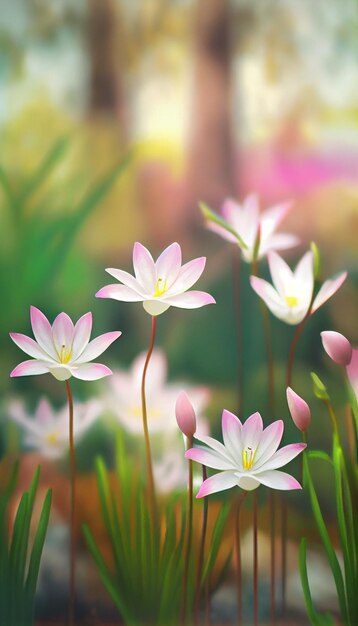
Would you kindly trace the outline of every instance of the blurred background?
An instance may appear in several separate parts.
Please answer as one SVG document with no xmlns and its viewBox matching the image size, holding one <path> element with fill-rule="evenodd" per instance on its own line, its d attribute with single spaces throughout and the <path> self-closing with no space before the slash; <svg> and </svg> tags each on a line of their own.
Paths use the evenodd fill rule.
<svg viewBox="0 0 358 626">
<path fill-rule="evenodd" d="M 339 373 L 324 356 L 318 332 L 325 329 L 337 329 L 357 345 L 358 281 L 358 3 L 354 0 L 230 0 L 3 0 L 0 30 L 0 219 L 1 298 L 0 319 L 0 372 L 1 405 L 0 448 L 3 466 L 24 448 L 23 432 L 9 417 L 14 398 L 31 417 L 41 397 L 48 397 L 55 410 L 65 404 L 64 386 L 48 376 L 9 380 L 9 372 L 24 357 L 8 337 L 9 330 L 30 334 L 29 304 L 39 307 L 51 320 L 64 309 L 75 320 L 90 309 L 94 316 L 94 335 L 119 328 L 124 334 L 102 359 L 116 370 L 128 371 L 134 359 L 148 346 L 151 321 L 140 305 L 95 299 L 94 292 L 109 282 L 104 267 L 118 267 L 131 271 L 132 244 L 138 239 L 156 255 L 175 239 L 181 244 L 185 261 L 205 254 L 208 266 L 197 287 L 214 294 L 218 305 L 195 311 L 170 310 L 158 319 L 158 345 L 166 354 L 169 382 L 205 389 L 204 413 L 214 435 L 220 432 L 219 413 L 223 407 L 236 411 L 238 404 L 237 312 L 233 292 L 241 275 L 240 314 L 245 341 L 240 348 L 244 364 L 243 417 L 258 409 L 268 416 L 265 353 L 261 319 L 256 297 L 248 286 L 249 266 L 238 263 L 238 251 L 205 228 L 197 203 L 202 199 L 218 212 L 227 195 L 240 199 L 255 191 L 263 208 L 290 199 L 294 205 L 282 229 L 299 235 L 302 246 L 283 255 L 294 264 L 314 239 L 321 251 L 323 279 L 346 268 L 350 278 L 337 295 L 310 320 L 299 347 L 294 381 L 296 390 L 313 404 L 312 442 L 325 449 L 330 443 L 328 420 L 310 391 L 309 371 L 315 368 L 336 395 L 338 412 L 344 408 L 345 393 Z M 78 446 L 78 470 L 91 482 L 94 457 L 103 453 L 110 467 L 114 457 L 111 433 L 120 426 L 108 407 L 109 382 L 91 384 L 74 381 L 74 393 L 79 402 L 99 398 L 104 402 L 101 418 L 90 428 Z M 283 385 L 292 328 L 272 319 L 276 380 L 276 416 L 287 420 L 287 439 L 298 436 L 288 418 Z M 54 515 L 59 527 L 66 516 L 63 492 L 67 466 L 44 460 L 43 483 L 59 484 Z M 23 480 L 42 457 L 33 447 L 23 455 Z M 330 487 L 322 475 L 322 494 L 330 516 Z M 301 524 L 311 524 L 304 506 L 295 532 L 298 539 Z M 87 502 L 85 515 L 97 505 Z M 267 276 L 265 261 L 259 271 Z M 128 427 L 129 445 L 135 445 Z"/>
</svg>

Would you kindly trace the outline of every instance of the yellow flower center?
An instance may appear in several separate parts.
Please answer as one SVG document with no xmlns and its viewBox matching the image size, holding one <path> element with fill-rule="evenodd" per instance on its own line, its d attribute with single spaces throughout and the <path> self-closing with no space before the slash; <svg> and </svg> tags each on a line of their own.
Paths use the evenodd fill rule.
<svg viewBox="0 0 358 626">
<path fill-rule="evenodd" d="M 154 407 L 147 407 L 147 411 L 149 419 L 157 419 L 161 417 L 162 413 L 160 410 Z M 131 415 L 135 418 L 142 418 L 142 407 L 138 405 L 133 405 L 130 409 L 130 411 Z"/>
<path fill-rule="evenodd" d="M 250 447 L 248 447 L 243 450 L 242 455 L 242 461 L 244 470 L 250 470 L 252 467 L 254 463 L 256 454 L 256 450 L 254 450 Z"/>
<path fill-rule="evenodd" d="M 72 355 L 72 351 L 71 348 L 67 350 L 65 345 L 62 345 L 59 355 L 60 362 L 63 364 L 67 364 L 71 359 Z"/>
<path fill-rule="evenodd" d="M 163 278 L 158 278 L 156 282 L 154 297 L 159 297 L 164 294 L 167 290 L 167 282 L 162 279 Z"/>
<path fill-rule="evenodd" d="M 57 445 L 57 444 L 59 440 L 59 436 L 57 432 L 51 432 L 46 435 L 46 440 L 49 444 L 53 445 Z"/>
<path fill-rule="evenodd" d="M 286 304 L 287 304 L 289 308 L 293 308 L 293 307 L 297 306 L 298 302 L 298 298 L 295 296 L 286 296 L 285 301 L 286 299 Z"/>
</svg>

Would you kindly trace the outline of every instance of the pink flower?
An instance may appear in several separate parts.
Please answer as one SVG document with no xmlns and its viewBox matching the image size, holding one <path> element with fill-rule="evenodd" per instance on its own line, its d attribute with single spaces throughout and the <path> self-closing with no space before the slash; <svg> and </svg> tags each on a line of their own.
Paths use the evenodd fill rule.
<svg viewBox="0 0 358 626">
<path fill-rule="evenodd" d="M 10 418 L 25 428 L 25 442 L 26 446 L 37 449 L 45 457 L 55 459 L 60 458 L 68 452 L 68 405 L 56 412 L 46 399 L 42 399 L 39 403 L 32 418 L 27 413 L 23 403 L 15 400 L 8 403 L 8 414 Z M 75 403 L 75 410 L 74 431 L 76 443 L 80 437 L 81 438 L 99 416 L 102 410 L 102 404 L 96 400 L 90 400 L 84 403 Z"/>
<path fill-rule="evenodd" d="M 352 353 L 352 357 L 350 363 L 346 368 L 347 375 L 351 385 L 355 393 L 358 401 L 358 348 L 353 348 Z"/>
<path fill-rule="evenodd" d="M 255 413 L 248 418 L 244 424 L 231 412 L 224 410 L 222 416 L 222 428 L 224 444 L 210 437 L 202 436 L 195 437 L 208 447 L 190 448 L 185 454 L 186 458 L 191 459 L 209 467 L 221 471 L 204 481 L 197 495 L 198 498 L 237 486 L 247 491 L 256 489 L 261 484 L 278 490 L 292 490 L 302 488 L 297 480 L 287 473 L 277 470 L 292 460 L 307 446 L 303 443 L 291 444 L 277 450 L 283 435 L 284 424 L 282 420 L 275 421 L 264 429 L 262 419 L 259 413 Z"/>
<path fill-rule="evenodd" d="M 346 337 L 339 333 L 335 331 L 322 331 L 321 336 L 322 342 L 324 349 L 330 358 L 336 363 L 342 366 L 346 366 L 350 363 L 352 356 L 352 347 L 350 343 Z"/>
<path fill-rule="evenodd" d="M 195 434 L 196 430 L 196 416 L 195 411 L 187 395 L 184 391 L 181 391 L 177 399 L 175 407 L 176 419 L 179 427 L 183 434 L 190 438 Z"/>
<path fill-rule="evenodd" d="M 225 200 L 222 209 L 222 216 L 217 219 L 215 213 L 211 212 L 203 204 L 202 209 L 204 215 L 207 219 L 208 227 L 228 241 L 237 244 L 241 248 L 244 261 L 253 262 L 255 254 L 255 245 L 258 233 L 260 230 L 260 242 L 257 254 L 258 259 L 262 258 L 271 250 L 281 250 L 288 249 L 298 244 L 299 240 L 296 236 L 289 234 L 276 234 L 276 230 L 292 206 L 290 202 L 283 203 L 266 210 L 260 215 L 258 200 L 256 194 L 251 194 L 240 204 L 231 199 Z"/>
<path fill-rule="evenodd" d="M 31 338 L 19 333 L 9 333 L 12 340 L 26 353 L 34 359 L 20 363 L 9 375 L 13 377 L 50 373 L 58 380 L 63 381 L 73 377 L 84 380 L 96 380 L 111 374 L 111 370 L 104 365 L 90 362 L 101 354 L 121 335 L 120 330 L 103 334 L 89 342 L 92 326 L 92 316 L 90 312 L 82 316 L 77 322 L 75 326 L 68 315 L 63 312 L 58 315 L 51 326 L 45 315 L 37 307 L 31 306 L 30 311 L 32 328 L 36 341 Z"/>
<path fill-rule="evenodd" d="M 262 279 L 254 276 L 250 277 L 251 286 L 254 290 L 264 301 L 272 313 L 281 320 L 292 325 L 300 323 L 307 314 L 311 303 L 314 285 L 314 278 L 313 255 L 312 251 L 308 251 L 299 262 L 294 272 L 276 252 L 269 252 L 268 261 L 272 279 L 274 286 Z M 336 293 L 347 277 L 347 273 L 343 272 L 335 278 L 325 281 L 322 285 L 313 301 L 311 315 Z"/>
<path fill-rule="evenodd" d="M 199 278 L 204 270 L 206 258 L 200 257 L 182 265 L 182 257 L 181 248 L 178 243 L 173 243 L 163 251 L 155 263 L 150 253 L 142 244 L 135 242 L 133 250 L 133 264 L 135 277 L 123 270 L 111 268 L 105 270 L 123 284 L 111 284 L 101 289 L 96 293 L 96 297 L 113 299 L 128 302 L 135 302 L 142 301 L 144 309 L 152 316 L 160 315 L 171 306 L 190 309 L 198 308 L 216 302 L 210 294 L 200 291 L 188 291 Z"/>
<path fill-rule="evenodd" d="M 311 417 L 311 413 L 310 408 L 306 401 L 296 393 L 289 387 L 288 387 L 286 391 L 287 400 L 291 416 L 296 427 L 303 432 L 307 430 L 310 424 Z"/>
</svg>

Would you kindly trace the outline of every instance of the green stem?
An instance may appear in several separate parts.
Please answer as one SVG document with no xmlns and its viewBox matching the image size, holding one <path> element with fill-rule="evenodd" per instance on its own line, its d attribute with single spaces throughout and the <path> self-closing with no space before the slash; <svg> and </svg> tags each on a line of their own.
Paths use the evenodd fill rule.
<svg viewBox="0 0 358 626">
<path fill-rule="evenodd" d="M 332 423 L 332 427 L 334 432 L 337 437 L 338 443 L 340 443 L 340 440 L 338 426 L 337 417 L 333 406 L 330 400 L 324 399 L 323 401 L 327 409 Z"/>
<path fill-rule="evenodd" d="M 184 560 L 183 587 L 182 616 L 181 624 L 187 624 L 187 607 L 188 585 L 189 566 L 192 541 L 193 513 L 193 462 L 188 459 L 188 468 L 189 472 L 188 481 L 188 490 L 187 513 L 187 521 L 186 528 L 187 532 L 186 541 L 186 546 Z M 187 449 L 193 448 L 193 435 L 187 438 Z"/>
<path fill-rule="evenodd" d="M 156 336 L 156 316 L 152 316 L 152 324 L 150 344 L 148 350 L 144 366 L 141 385 L 142 416 L 146 455 L 146 459 L 148 482 L 148 491 L 149 503 L 151 510 L 153 523 L 155 516 L 156 509 L 155 492 L 155 487 L 152 463 L 151 449 L 148 425 L 146 398 L 145 387 L 147 370 L 153 350 Z"/>
<path fill-rule="evenodd" d="M 76 591 L 75 586 L 75 570 L 76 548 L 75 523 L 76 480 L 76 463 L 74 437 L 73 401 L 71 386 L 68 379 L 65 382 L 68 399 L 69 413 L 69 444 L 70 466 L 70 558 L 69 581 L 69 605 L 68 622 L 69 626 L 74 626 L 75 610 L 75 595 Z"/>
<path fill-rule="evenodd" d="M 196 583 L 195 605 L 194 610 L 194 623 L 196 626 L 199 624 L 200 616 L 199 612 L 200 612 L 201 583 L 201 582 L 204 559 L 205 546 L 207 530 L 208 516 L 208 502 L 209 504 L 208 496 L 204 496 L 203 511 L 202 530 L 200 547 Z M 202 475 L 203 483 L 207 478 L 207 471 L 206 466 L 202 465 Z M 205 588 L 207 585 L 209 581 L 205 581 Z"/>
</svg>

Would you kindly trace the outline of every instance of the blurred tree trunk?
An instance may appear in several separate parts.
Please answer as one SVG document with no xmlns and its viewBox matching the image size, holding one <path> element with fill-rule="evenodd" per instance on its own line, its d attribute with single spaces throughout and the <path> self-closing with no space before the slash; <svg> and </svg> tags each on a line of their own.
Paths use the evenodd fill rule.
<svg viewBox="0 0 358 626">
<path fill-rule="evenodd" d="M 121 59 L 121 48 L 120 17 L 117 3 L 113 0 L 89 0 L 88 27 L 88 36 L 91 71 L 90 82 L 90 112 L 112 114 L 116 116 L 121 127 L 124 126 L 125 117 L 124 94 L 124 88 L 120 81 L 121 73 L 120 63 Z"/>
<path fill-rule="evenodd" d="M 207 201 L 217 208 L 225 196 L 234 192 L 233 157 L 233 142 L 231 124 L 231 46 L 230 37 L 231 13 L 229 0 L 198 0 L 194 30 L 194 65 L 192 126 L 190 130 L 189 163 L 190 193 L 190 207 L 201 199 Z"/>
</svg>

